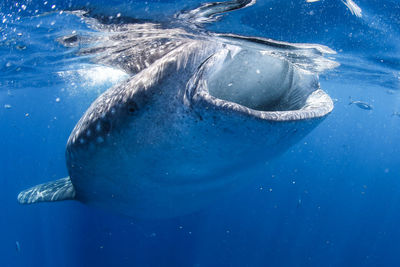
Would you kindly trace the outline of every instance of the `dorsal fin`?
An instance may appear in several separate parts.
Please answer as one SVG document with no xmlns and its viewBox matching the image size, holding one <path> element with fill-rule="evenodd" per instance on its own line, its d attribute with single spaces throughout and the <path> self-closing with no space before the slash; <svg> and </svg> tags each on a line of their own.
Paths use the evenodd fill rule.
<svg viewBox="0 0 400 267">
<path fill-rule="evenodd" d="M 199 7 L 198 8 L 186 11 L 182 11 L 174 16 L 177 18 L 189 22 L 192 24 L 200 24 L 213 22 L 217 20 L 221 14 L 231 11 L 243 8 L 255 4 L 256 0 L 234 0 L 230 1 L 209 3 L 204 4 Z"/>
<path fill-rule="evenodd" d="M 117 67 L 132 75 L 135 75 L 178 47 L 191 40 L 192 35 L 184 30 L 176 28 L 171 29 L 163 28 L 161 24 L 148 22 L 144 23 L 112 24 L 104 24 L 99 21 L 76 12 L 75 14 L 88 23 L 92 29 L 99 31 L 102 34 L 94 34 L 86 36 L 77 34 L 67 36 L 57 39 L 60 43 L 67 47 L 79 46 L 78 56 L 90 57 L 92 61 L 96 63 L 113 67 Z"/>
<path fill-rule="evenodd" d="M 255 0 L 234 0 L 229 1 L 204 4 L 197 8 L 192 10 L 182 11 L 175 15 L 175 19 L 170 21 L 167 28 L 162 22 L 154 22 L 143 20 L 129 20 L 126 18 L 118 23 L 113 23 L 105 19 L 101 19 L 102 16 L 91 17 L 90 12 L 77 11 L 71 12 L 79 17 L 88 24 L 90 28 L 102 34 L 91 34 L 87 31 L 84 35 L 76 34 L 65 36 L 58 39 L 60 43 L 67 47 L 79 47 L 78 54 L 85 57 L 90 56 L 93 62 L 100 64 L 119 68 L 132 75 L 135 75 L 172 51 L 199 36 L 191 31 L 187 31 L 188 28 L 193 28 L 200 29 L 204 23 L 214 22 L 224 13 L 249 6 L 255 3 Z"/>
<path fill-rule="evenodd" d="M 24 191 L 20 192 L 18 196 L 18 200 L 20 204 L 30 204 L 40 202 L 49 202 L 67 200 L 71 200 L 75 198 L 75 190 L 71 181 L 69 177 L 67 177 L 54 181 L 37 185 Z"/>
</svg>

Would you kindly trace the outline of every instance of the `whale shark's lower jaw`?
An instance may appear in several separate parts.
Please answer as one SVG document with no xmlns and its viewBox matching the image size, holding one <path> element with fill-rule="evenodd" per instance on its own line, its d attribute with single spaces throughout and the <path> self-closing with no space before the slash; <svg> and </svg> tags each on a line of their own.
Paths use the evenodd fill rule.
<svg viewBox="0 0 400 267">
<path fill-rule="evenodd" d="M 318 89 L 309 95 L 304 106 L 297 110 L 268 111 L 263 111 L 255 110 L 245 106 L 235 103 L 216 98 L 206 92 L 197 93 L 196 97 L 197 105 L 206 106 L 211 106 L 215 109 L 224 110 L 242 114 L 242 115 L 270 121 L 292 121 L 309 119 L 320 118 L 325 116 L 331 112 L 334 106 L 332 101 L 328 94 L 326 94 L 322 89 Z"/>
<path fill-rule="evenodd" d="M 223 110 L 264 120 L 275 121 L 292 121 L 310 119 L 323 117 L 333 110 L 333 103 L 329 95 L 319 88 L 318 75 L 299 68 L 284 59 L 261 54 L 256 51 L 242 50 L 233 52 L 228 49 L 209 58 L 194 76 L 191 82 L 192 88 L 187 89 L 191 104 L 202 110 L 212 108 L 219 111 Z"/>
</svg>

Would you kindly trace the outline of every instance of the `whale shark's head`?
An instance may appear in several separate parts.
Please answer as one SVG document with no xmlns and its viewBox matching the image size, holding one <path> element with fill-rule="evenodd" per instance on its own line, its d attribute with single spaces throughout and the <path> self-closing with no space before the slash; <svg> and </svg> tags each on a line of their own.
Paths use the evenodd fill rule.
<svg viewBox="0 0 400 267">
<path fill-rule="evenodd" d="M 224 36 L 205 40 L 189 40 L 183 38 L 171 41 L 173 49 L 168 50 L 163 57 L 151 60 L 153 63 L 136 74 L 131 79 L 108 90 L 94 102 L 76 126 L 69 139 L 68 146 L 69 150 L 102 147 L 109 145 L 114 146 L 113 136 L 125 133 L 124 139 L 133 132 L 137 139 L 143 132 L 146 136 L 162 127 L 168 127 L 170 132 L 174 125 L 164 125 L 170 119 L 177 120 L 176 116 L 181 116 L 182 120 L 201 120 L 209 115 L 215 118 L 222 118 L 226 121 L 246 118 L 251 121 L 280 122 L 292 122 L 322 118 L 333 109 L 332 99 L 319 87 L 318 74 L 312 68 L 322 67 L 308 62 L 307 69 L 298 64 L 299 58 L 304 57 L 304 50 L 308 53 L 310 48 L 292 47 L 288 50 L 298 57 L 293 60 L 293 55 L 281 56 L 289 52 L 278 53 L 269 46 L 262 43 L 263 39 L 251 40 L 234 36 Z M 316 60 L 308 59 L 314 62 L 322 62 L 320 54 Z M 189 122 L 175 125 L 191 127 Z M 304 59 L 300 59 L 302 64 L 306 64 Z M 144 118 L 147 122 L 138 122 Z M 333 64 L 328 59 L 325 63 Z M 137 143 L 142 143 L 143 136 Z M 318 49 L 326 49 L 319 45 Z M 310 49 L 317 50 L 315 46 Z"/>
</svg>

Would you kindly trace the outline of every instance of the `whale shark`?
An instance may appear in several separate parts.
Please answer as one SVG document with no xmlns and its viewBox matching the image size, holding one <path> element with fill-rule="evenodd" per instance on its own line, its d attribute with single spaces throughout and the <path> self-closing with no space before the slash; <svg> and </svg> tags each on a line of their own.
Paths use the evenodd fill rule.
<svg viewBox="0 0 400 267">
<path fill-rule="evenodd" d="M 68 200 L 73 200 L 135 218 L 166 218 L 194 212 L 220 198 L 224 192 L 237 189 L 247 180 L 246 170 L 278 157 L 314 129 L 333 110 L 333 103 L 329 95 L 320 88 L 318 73 L 337 67 L 337 63 L 325 55 L 335 52 L 324 45 L 310 44 L 293 44 L 264 38 L 209 32 L 202 25 L 216 21 L 226 12 L 253 5 L 256 1 L 230 1 L 205 4 L 195 9 L 183 11 L 177 14 L 167 23 L 126 19 L 117 21 L 106 18 L 93 17 L 82 11 L 74 11 L 75 16 L 79 16 L 99 34 L 89 36 L 77 35 L 63 37 L 58 40 L 67 47 L 79 47 L 78 56 L 90 56 L 93 62 L 121 69 L 129 74 L 129 78 L 105 91 L 90 106 L 73 129 L 66 146 L 67 177 L 34 186 L 18 194 L 18 201 L 22 204 Z"/>
</svg>

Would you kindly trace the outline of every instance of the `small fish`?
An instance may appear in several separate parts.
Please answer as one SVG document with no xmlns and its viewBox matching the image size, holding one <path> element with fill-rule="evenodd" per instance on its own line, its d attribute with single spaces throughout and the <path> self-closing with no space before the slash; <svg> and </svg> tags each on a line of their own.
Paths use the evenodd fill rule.
<svg viewBox="0 0 400 267">
<path fill-rule="evenodd" d="M 354 104 L 360 108 L 366 110 L 372 110 L 373 108 L 373 106 L 365 102 L 354 100 L 351 99 L 351 97 L 349 97 L 350 100 L 349 105 Z"/>
<path fill-rule="evenodd" d="M 354 1 L 350 0 L 341 0 L 342 3 L 349 9 L 352 14 L 358 17 L 362 17 L 362 10 Z M 311 3 L 321 1 L 319 0 L 306 0 L 307 3 Z"/>
<path fill-rule="evenodd" d="M 387 92 L 386 93 L 390 95 L 394 95 L 395 93 L 395 91 L 390 89 L 385 91 Z"/>
<path fill-rule="evenodd" d="M 400 112 L 393 112 L 392 114 L 392 118 L 394 116 L 400 117 Z"/>
<path fill-rule="evenodd" d="M 301 207 L 302 203 L 302 199 L 300 198 L 299 197 L 297 204 L 297 208 Z"/>
<path fill-rule="evenodd" d="M 16 251 L 19 253 L 21 249 L 19 241 L 16 241 L 15 243 L 16 247 Z"/>
<path fill-rule="evenodd" d="M 346 5 L 352 14 L 358 17 L 362 17 L 362 10 L 356 3 L 351 0 L 346 0 L 346 2 L 342 0 L 342 3 Z"/>
<path fill-rule="evenodd" d="M 21 50 L 25 50 L 27 47 L 24 45 L 16 45 L 16 49 Z"/>
</svg>

